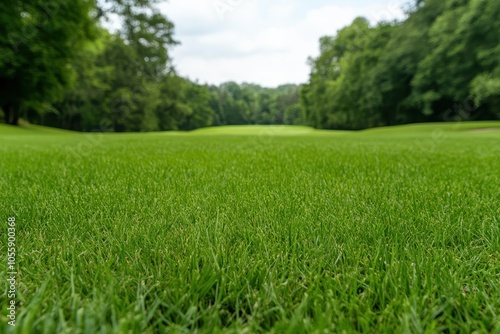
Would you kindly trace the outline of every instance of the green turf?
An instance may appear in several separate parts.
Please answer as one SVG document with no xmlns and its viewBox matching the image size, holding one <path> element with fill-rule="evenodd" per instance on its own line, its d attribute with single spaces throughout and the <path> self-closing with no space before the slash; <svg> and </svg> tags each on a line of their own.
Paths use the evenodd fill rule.
<svg viewBox="0 0 500 334">
<path fill-rule="evenodd" d="M 253 129 L 215 128 L 188 133 L 103 135 L 97 134 L 30 135 L 0 125 L 0 211 L 3 219 L 2 250 L 6 253 L 5 236 L 7 216 L 17 218 L 17 247 L 19 274 L 17 327 L 18 333 L 206 333 L 210 332 L 341 333 L 363 332 L 412 333 L 500 333 L 500 131 L 474 132 L 470 129 L 500 127 L 498 123 L 463 123 L 459 129 L 448 124 L 418 125 L 350 133 L 319 131 L 305 128 L 257 127 Z M 6 322 L 7 297 L 4 291 L 0 296 L 2 327 Z"/>
<path fill-rule="evenodd" d="M 3 135 L 38 135 L 42 134 L 47 135 L 66 134 L 65 135 L 73 133 L 73 132 L 66 130 L 52 128 L 34 125 L 26 123 L 22 123 L 21 126 L 13 126 L 0 123 L 0 136 Z"/>
<path fill-rule="evenodd" d="M 476 122 L 465 122 L 443 123 L 428 123 L 404 125 L 399 126 L 375 128 L 362 131 L 363 133 L 372 134 L 399 134 L 412 135 L 416 133 L 427 133 L 452 132 L 465 132 L 485 130 L 493 132 L 500 131 L 500 121 L 478 121 Z"/>
</svg>

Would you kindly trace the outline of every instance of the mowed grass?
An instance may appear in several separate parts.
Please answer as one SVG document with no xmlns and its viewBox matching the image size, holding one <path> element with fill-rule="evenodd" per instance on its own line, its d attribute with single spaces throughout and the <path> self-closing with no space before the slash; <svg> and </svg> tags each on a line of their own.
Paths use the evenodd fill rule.
<svg viewBox="0 0 500 334">
<path fill-rule="evenodd" d="M 353 332 L 424 333 L 500 333 L 500 131 L 470 132 L 470 128 L 500 128 L 499 122 L 484 124 L 409 126 L 351 133 L 319 131 L 303 128 L 257 127 L 253 131 L 221 128 L 169 134 L 25 134 L 13 129 L 8 135 L 0 125 L 0 211 L 3 219 L 2 250 L 6 255 L 7 216 L 17 217 L 18 302 L 17 325 L 14 330 L 6 325 L 6 284 L 0 296 L 2 331 L 24 333 L 263 333 L 349 333 Z M 0 278 L 6 283 L 5 270 Z"/>
</svg>

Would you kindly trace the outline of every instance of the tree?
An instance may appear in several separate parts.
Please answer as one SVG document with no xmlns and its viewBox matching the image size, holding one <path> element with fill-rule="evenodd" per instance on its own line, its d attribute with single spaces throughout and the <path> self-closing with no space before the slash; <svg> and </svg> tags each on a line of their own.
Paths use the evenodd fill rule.
<svg viewBox="0 0 500 334">
<path fill-rule="evenodd" d="M 310 60 L 311 70 L 309 81 L 301 90 L 301 99 L 308 121 L 314 126 L 320 128 L 336 128 L 359 129 L 368 127 L 416 122 L 451 120 L 450 111 L 455 112 L 463 119 L 472 117 L 471 111 L 476 110 L 484 120 L 498 118 L 498 107 L 500 96 L 500 2 L 492 0 L 418 0 L 407 13 L 408 17 L 402 22 L 383 22 L 372 28 L 363 18 L 358 18 L 349 26 L 339 30 L 336 36 L 327 36 L 320 39 L 320 56 Z"/>
<path fill-rule="evenodd" d="M 335 38 L 325 37 L 320 40 L 320 57 L 309 60 L 312 67 L 310 78 L 310 83 L 302 89 L 302 98 L 308 119 L 314 126 L 321 128 L 337 128 L 356 129 L 380 125 L 382 121 L 378 110 L 381 103 L 381 97 L 377 89 L 375 77 L 377 65 L 395 28 L 394 24 L 381 24 L 373 29 L 365 18 L 357 18 L 351 25 L 340 30 Z"/>
<path fill-rule="evenodd" d="M 500 97 L 500 20 L 500 5 L 498 1 L 490 0 L 471 1 L 467 0 L 448 0 L 444 2 L 445 9 L 432 25 L 429 32 L 430 51 L 423 60 L 419 63 L 415 77 L 412 82 L 414 89 L 414 99 L 427 115 L 436 114 L 441 117 L 446 110 L 453 109 L 461 105 L 468 105 L 475 102 L 474 109 L 482 105 L 482 117 L 489 118 L 494 116 L 495 101 Z"/>
<path fill-rule="evenodd" d="M 0 107 L 4 110 L 5 120 L 8 124 L 17 125 L 21 113 L 30 110 L 42 111 L 49 107 L 51 103 L 61 99 L 66 88 L 70 86 L 74 79 L 74 71 L 69 65 L 74 56 L 80 49 L 85 41 L 92 38 L 95 22 L 90 13 L 94 5 L 92 0 L 77 0 L 70 2 L 62 2 L 55 0 L 29 0 L 21 2 L 12 0 L 5 0 L 0 17 L 0 84 L 3 88 L 0 92 Z"/>
</svg>

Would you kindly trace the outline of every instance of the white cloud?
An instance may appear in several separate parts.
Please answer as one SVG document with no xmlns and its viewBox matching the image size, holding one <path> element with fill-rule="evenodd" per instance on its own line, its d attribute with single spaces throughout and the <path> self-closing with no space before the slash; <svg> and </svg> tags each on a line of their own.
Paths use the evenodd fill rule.
<svg viewBox="0 0 500 334">
<path fill-rule="evenodd" d="M 174 63 L 180 74 L 201 82 L 217 84 L 227 81 L 252 82 L 267 86 L 275 86 L 286 83 L 301 83 L 307 80 L 309 69 L 306 63 L 308 57 L 318 54 L 318 41 L 321 36 L 335 34 L 337 30 L 351 23 L 355 17 L 363 16 L 374 23 L 382 19 L 387 20 L 404 17 L 400 9 L 404 0 L 388 2 L 383 0 L 375 1 L 360 0 L 342 1 L 311 0 L 307 3 L 296 0 L 276 0 L 270 3 L 263 0 L 172 0 L 161 8 L 176 26 L 176 37 L 182 44 L 173 50 Z"/>
</svg>

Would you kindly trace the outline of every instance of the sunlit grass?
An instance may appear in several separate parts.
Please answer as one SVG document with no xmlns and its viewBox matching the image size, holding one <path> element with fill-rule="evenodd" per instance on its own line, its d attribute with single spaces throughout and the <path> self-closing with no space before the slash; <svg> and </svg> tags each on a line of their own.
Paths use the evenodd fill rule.
<svg viewBox="0 0 500 334">
<path fill-rule="evenodd" d="M 65 130 L 52 128 L 30 124 L 22 121 L 21 122 L 20 126 L 15 126 L 3 124 L 0 123 L 0 135 L 26 135 L 53 134 L 51 135 L 60 134 L 70 134 L 75 132 Z"/>
<path fill-rule="evenodd" d="M 442 136 L 432 126 L 426 131 L 412 131 L 408 126 L 403 136 L 389 132 L 357 133 L 326 135 L 321 131 L 288 128 L 289 135 L 269 135 L 263 127 L 239 136 L 234 127 L 226 135 L 202 134 L 225 130 L 221 128 L 168 136 L 156 134 L 24 136 L 4 133 L 5 125 L 0 128 L 0 210 L 4 221 L 13 214 L 18 221 L 19 310 L 16 330 L 35 333 L 214 332 L 380 332 L 500 332 L 500 286 L 500 132 L 474 133 L 450 129 L 441 126 Z M 5 292 L 0 297 L 0 305 L 7 305 Z M 2 325 L 7 322 L 3 306 Z"/>
</svg>

